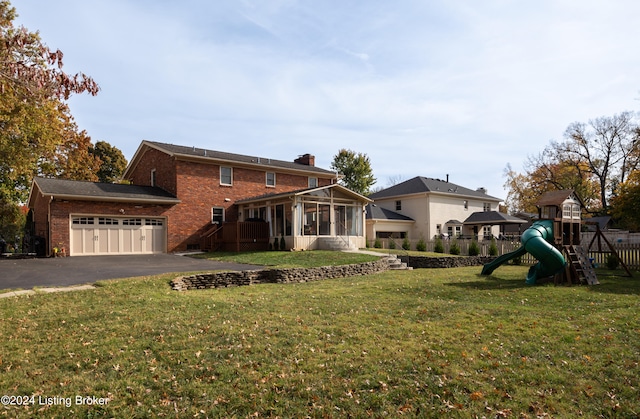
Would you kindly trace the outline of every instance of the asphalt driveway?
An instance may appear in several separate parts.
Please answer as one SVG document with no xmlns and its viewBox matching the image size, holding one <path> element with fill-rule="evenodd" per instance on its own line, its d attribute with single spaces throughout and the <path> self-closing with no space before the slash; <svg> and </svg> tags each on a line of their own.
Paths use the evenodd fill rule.
<svg viewBox="0 0 640 419">
<path fill-rule="evenodd" d="M 25 259 L 13 260 L 9 258 L 0 258 L 0 289 L 30 289 L 34 287 L 66 286 L 91 283 L 101 280 L 142 276 L 178 272 L 226 270 L 236 271 L 261 269 L 261 266 L 230 263 L 198 259 L 170 254 L 155 254 L 151 255 L 84 256 L 78 257 Z"/>
</svg>

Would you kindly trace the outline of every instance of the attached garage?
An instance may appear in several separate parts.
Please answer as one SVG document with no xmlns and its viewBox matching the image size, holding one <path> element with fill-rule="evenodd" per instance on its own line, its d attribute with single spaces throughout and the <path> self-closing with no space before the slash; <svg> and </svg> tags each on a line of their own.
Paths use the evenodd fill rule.
<svg viewBox="0 0 640 419">
<path fill-rule="evenodd" d="M 32 211 L 33 225 L 30 234 L 42 238 L 46 245 L 45 254 L 51 256 L 55 247 L 69 256 L 95 255 L 149 254 L 166 252 L 168 237 L 168 212 L 181 201 L 160 188 L 145 186 L 100 183 L 55 179 L 36 178 L 33 183 L 29 200 L 29 207 Z"/>
<path fill-rule="evenodd" d="M 159 218 L 128 217 L 90 216 L 78 215 L 71 215 L 70 220 L 70 256 L 89 255 L 134 254 L 143 254 L 162 253 L 166 252 L 166 220 Z"/>
</svg>

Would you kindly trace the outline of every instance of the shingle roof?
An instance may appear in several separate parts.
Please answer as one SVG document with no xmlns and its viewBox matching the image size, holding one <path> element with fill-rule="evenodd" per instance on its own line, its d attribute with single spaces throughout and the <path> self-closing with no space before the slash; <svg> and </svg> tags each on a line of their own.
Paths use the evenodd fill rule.
<svg viewBox="0 0 640 419">
<path fill-rule="evenodd" d="M 263 166 L 266 168 L 270 167 L 312 172 L 325 175 L 335 175 L 335 172 L 317 167 L 299 163 L 291 162 L 268 158 L 230 153 L 207 149 L 158 142 L 145 140 L 143 144 L 145 143 L 169 154 L 186 156 L 212 160 L 219 160 L 246 164 Z"/>
<path fill-rule="evenodd" d="M 378 199 L 398 196 L 432 192 L 481 198 L 500 201 L 500 199 L 489 195 L 482 191 L 469 189 L 444 180 L 422 177 L 418 176 L 378 192 L 371 194 L 369 197 L 373 199 Z"/>
<path fill-rule="evenodd" d="M 507 214 L 496 211 L 485 211 L 483 212 L 475 212 L 470 215 L 464 222 L 465 225 L 493 225 L 516 224 L 524 224 L 528 222 L 518 218 Z"/>
<path fill-rule="evenodd" d="M 563 202 L 573 195 L 579 200 L 579 198 L 574 194 L 574 190 L 571 189 L 567 190 L 550 191 L 543 194 L 536 203 L 536 206 L 562 205 Z"/>
<path fill-rule="evenodd" d="M 403 221 L 414 221 L 413 219 L 404 215 L 398 213 L 378 206 L 373 204 L 369 204 L 366 208 L 366 219 L 386 220 Z"/>
<path fill-rule="evenodd" d="M 176 204 L 181 201 L 161 188 L 146 186 L 92 182 L 59 179 L 43 178 L 35 178 L 34 183 L 43 195 L 56 197 L 62 199 L 70 199 L 104 201 L 156 202 L 161 203 Z"/>
</svg>

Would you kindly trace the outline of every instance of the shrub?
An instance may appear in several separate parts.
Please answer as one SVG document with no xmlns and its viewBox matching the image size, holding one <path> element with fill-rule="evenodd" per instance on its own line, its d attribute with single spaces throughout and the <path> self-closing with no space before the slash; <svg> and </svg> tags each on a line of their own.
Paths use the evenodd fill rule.
<svg viewBox="0 0 640 419">
<path fill-rule="evenodd" d="M 496 256 L 498 255 L 498 251 L 497 244 L 495 238 L 493 238 L 492 237 L 490 246 L 488 250 L 489 256 Z"/>
<path fill-rule="evenodd" d="M 380 240 L 381 239 L 376 238 L 375 242 L 374 243 L 374 248 L 382 248 L 382 244 Z"/>
<path fill-rule="evenodd" d="M 477 241 L 474 240 L 470 243 L 468 253 L 469 251 L 469 256 L 478 256 L 480 252 L 480 249 L 478 244 Z"/>
<path fill-rule="evenodd" d="M 435 240 L 434 248 L 434 252 L 439 253 L 444 253 L 444 248 L 442 240 L 439 236 Z"/>
<path fill-rule="evenodd" d="M 450 254 L 455 255 L 459 255 L 460 253 L 460 247 L 457 241 L 458 240 L 453 240 L 451 243 L 449 251 Z"/>
<path fill-rule="evenodd" d="M 394 249 L 396 248 L 396 244 L 394 240 L 392 239 L 390 239 L 389 242 L 389 249 Z"/>
<path fill-rule="evenodd" d="M 426 242 L 422 238 L 417 242 L 416 246 L 416 250 L 419 251 L 425 252 L 426 250 Z"/>
<path fill-rule="evenodd" d="M 609 254 L 606 259 L 606 265 L 608 269 L 613 270 L 617 269 L 619 265 L 619 260 L 617 256 L 613 254 Z"/>
<path fill-rule="evenodd" d="M 280 247 L 279 242 L 279 238 L 277 237 L 274 238 L 273 246 L 273 250 L 278 250 Z"/>
<path fill-rule="evenodd" d="M 409 251 L 411 246 L 410 247 L 410 243 L 408 239 L 408 238 L 405 237 L 402 244 L 402 249 L 405 250 Z"/>
<path fill-rule="evenodd" d="M 280 241 L 280 250 L 286 250 L 286 242 L 283 236 L 281 236 Z"/>
</svg>

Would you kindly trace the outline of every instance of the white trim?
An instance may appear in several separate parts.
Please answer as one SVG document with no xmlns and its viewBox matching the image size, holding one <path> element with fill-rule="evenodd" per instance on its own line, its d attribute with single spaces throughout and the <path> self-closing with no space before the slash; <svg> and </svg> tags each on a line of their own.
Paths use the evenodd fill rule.
<svg viewBox="0 0 640 419">
<path fill-rule="evenodd" d="M 220 180 L 219 178 L 220 185 L 225 186 L 233 186 L 233 167 L 231 166 L 220 166 Z M 228 183 L 223 183 L 223 172 L 222 174 L 223 169 L 229 169 L 230 171 L 230 182 Z"/>
<path fill-rule="evenodd" d="M 268 187 L 276 188 L 276 172 L 272 171 L 268 171 L 266 172 L 265 173 L 265 185 Z M 273 176 L 273 184 L 269 184 L 269 174 L 272 174 Z"/>
</svg>

